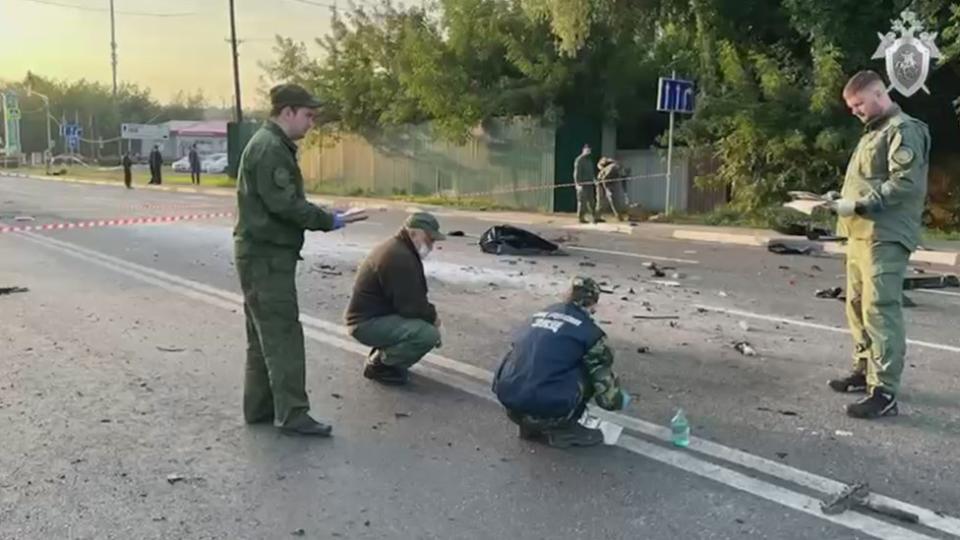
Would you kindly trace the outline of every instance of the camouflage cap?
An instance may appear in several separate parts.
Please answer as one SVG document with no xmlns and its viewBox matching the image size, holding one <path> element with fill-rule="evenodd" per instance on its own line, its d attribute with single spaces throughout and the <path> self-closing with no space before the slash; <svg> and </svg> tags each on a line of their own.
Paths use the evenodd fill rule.
<svg viewBox="0 0 960 540">
<path fill-rule="evenodd" d="M 571 301 L 579 305 L 590 305 L 598 303 L 600 293 L 612 293 L 613 291 L 603 289 L 593 278 L 582 276 L 577 276 L 573 278 L 569 295 Z"/>
<path fill-rule="evenodd" d="M 301 86 L 294 84 L 280 84 L 270 89 L 270 99 L 272 107 L 280 107 L 289 106 L 296 107 L 319 108 L 324 104 L 321 101 Z"/>
<path fill-rule="evenodd" d="M 439 224 L 437 220 L 432 214 L 425 212 L 417 212 L 410 215 L 403 225 L 408 228 L 417 229 L 427 232 L 434 241 L 445 240 L 446 236 L 440 232 Z"/>
</svg>

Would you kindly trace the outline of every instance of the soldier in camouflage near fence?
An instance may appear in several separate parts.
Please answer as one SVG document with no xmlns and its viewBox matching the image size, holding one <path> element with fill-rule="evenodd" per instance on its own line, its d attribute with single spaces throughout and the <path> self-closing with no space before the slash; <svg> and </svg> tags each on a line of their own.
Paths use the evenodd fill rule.
<svg viewBox="0 0 960 540">
<path fill-rule="evenodd" d="M 581 154 L 574 160 L 574 180 L 577 196 L 577 210 L 578 218 L 581 223 L 587 223 L 587 212 L 590 212 L 593 224 L 601 221 L 596 203 L 597 192 L 595 180 L 595 172 L 590 158 L 591 147 L 585 144 L 582 148 Z"/>
<path fill-rule="evenodd" d="M 624 169 L 617 161 L 607 157 L 602 157 L 599 161 L 597 166 L 599 171 L 597 177 L 597 214 L 602 216 L 602 197 L 605 196 L 615 217 L 621 222 L 627 220 L 627 205 L 624 181 L 619 179 L 626 177 Z"/>
</svg>

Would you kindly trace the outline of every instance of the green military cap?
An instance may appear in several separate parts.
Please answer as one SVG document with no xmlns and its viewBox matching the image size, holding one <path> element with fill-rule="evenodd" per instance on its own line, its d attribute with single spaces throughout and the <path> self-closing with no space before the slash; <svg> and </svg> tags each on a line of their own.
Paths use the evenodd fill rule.
<svg viewBox="0 0 960 540">
<path fill-rule="evenodd" d="M 612 293 L 613 291 L 604 289 L 592 278 L 584 276 L 575 276 L 571 283 L 571 292 L 570 297 L 576 304 L 594 304 L 598 302 L 600 293 Z"/>
<path fill-rule="evenodd" d="M 319 108 L 324 104 L 304 88 L 295 84 L 280 84 L 270 89 L 270 97 L 271 105 L 275 107 L 283 107 L 287 106 L 296 107 Z"/>
<path fill-rule="evenodd" d="M 441 240 L 445 240 L 446 236 L 440 232 L 439 224 L 437 220 L 432 214 L 424 212 L 417 212 L 410 215 L 403 225 L 408 228 L 417 229 L 427 232 L 434 241 Z"/>
</svg>

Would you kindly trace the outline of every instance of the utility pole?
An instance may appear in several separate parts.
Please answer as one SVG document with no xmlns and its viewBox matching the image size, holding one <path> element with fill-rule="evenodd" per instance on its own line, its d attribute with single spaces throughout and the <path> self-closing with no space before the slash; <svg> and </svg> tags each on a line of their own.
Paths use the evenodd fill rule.
<svg viewBox="0 0 960 540">
<path fill-rule="evenodd" d="M 46 174 L 50 173 L 51 160 L 52 156 L 52 149 L 53 141 L 51 135 L 51 126 L 50 122 L 51 118 L 50 109 L 49 97 L 33 90 L 32 87 L 28 86 L 27 91 L 27 96 L 35 95 L 41 98 L 44 102 L 46 119 L 46 139 L 45 166 Z"/>
<path fill-rule="evenodd" d="M 231 44 L 233 60 L 234 93 L 235 99 L 235 121 L 240 124 L 243 120 L 241 100 L 239 72 L 239 64 L 237 44 L 234 3 L 234 0 L 229 0 L 231 40 Z"/>
<path fill-rule="evenodd" d="M 114 100 L 116 100 L 117 94 L 117 47 L 115 33 L 115 19 L 114 0 L 110 0 L 110 14 L 111 36 L 111 48 L 112 70 L 112 91 Z"/>
<path fill-rule="evenodd" d="M 668 146 L 666 170 L 665 205 L 664 215 L 669 215 L 671 211 L 672 193 L 671 194 L 673 155 L 673 145 L 675 116 L 675 112 L 672 108 L 669 113 L 669 125 Z M 671 75 L 671 79 L 676 79 L 676 73 L 674 69 Z"/>
<path fill-rule="evenodd" d="M 119 113 L 118 92 L 117 69 L 118 64 L 117 53 L 117 47 L 115 31 L 115 17 L 114 0 L 110 0 L 111 47 L 112 81 L 113 115 L 116 122 L 123 123 Z M 122 154 L 122 141 L 118 141 L 118 155 Z"/>
</svg>

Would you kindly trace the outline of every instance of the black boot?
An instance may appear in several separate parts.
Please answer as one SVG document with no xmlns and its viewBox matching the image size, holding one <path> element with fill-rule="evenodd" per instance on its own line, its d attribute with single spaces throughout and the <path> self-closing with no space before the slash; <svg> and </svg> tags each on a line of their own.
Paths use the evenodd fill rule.
<svg viewBox="0 0 960 540">
<path fill-rule="evenodd" d="M 855 372 L 843 378 L 832 379 L 827 382 L 830 388 L 836 392 L 843 393 L 865 392 L 867 389 L 867 383 L 865 374 Z"/>
<path fill-rule="evenodd" d="M 544 439 L 544 432 L 540 430 L 536 429 L 520 424 L 518 427 L 518 437 L 523 440 L 531 441 L 535 441 L 542 442 Z"/>
<path fill-rule="evenodd" d="M 894 416 L 898 415 L 898 406 L 895 395 L 878 388 L 874 388 L 871 395 L 857 402 L 847 406 L 847 414 L 854 418 L 868 419 L 886 416 Z"/>
<path fill-rule="evenodd" d="M 588 429 L 577 422 L 566 428 L 548 431 L 546 435 L 548 445 L 555 448 L 586 447 L 599 445 L 603 443 L 603 436 L 599 429 Z"/>
<path fill-rule="evenodd" d="M 286 435 L 302 436 L 331 437 L 332 426 L 316 421 L 307 414 L 303 414 L 287 424 L 279 428 L 281 432 Z"/>
<path fill-rule="evenodd" d="M 406 369 L 390 366 L 382 363 L 380 351 L 373 349 L 363 369 L 363 376 L 368 379 L 376 381 L 386 385 L 392 385 L 397 386 L 406 384 L 408 381 L 408 374 Z"/>
</svg>

